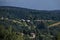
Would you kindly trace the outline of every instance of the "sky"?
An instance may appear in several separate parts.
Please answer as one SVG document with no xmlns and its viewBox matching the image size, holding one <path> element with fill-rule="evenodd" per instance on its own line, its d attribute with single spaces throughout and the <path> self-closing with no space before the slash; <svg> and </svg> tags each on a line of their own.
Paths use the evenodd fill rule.
<svg viewBox="0 0 60 40">
<path fill-rule="evenodd" d="M 60 10 L 60 0 L 0 0 L 0 6 L 13 6 L 20 7 L 33 9 L 42 10 Z"/>
</svg>

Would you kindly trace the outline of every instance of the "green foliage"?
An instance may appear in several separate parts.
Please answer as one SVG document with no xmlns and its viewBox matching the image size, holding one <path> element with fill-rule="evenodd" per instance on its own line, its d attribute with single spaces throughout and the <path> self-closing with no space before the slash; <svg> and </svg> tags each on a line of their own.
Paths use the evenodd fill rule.
<svg viewBox="0 0 60 40">
<path fill-rule="evenodd" d="M 7 29 L 5 29 L 6 28 L 6 26 L 2 26 L 2 25 L 0 25 L 0 40 L 31 40 L 29 38 L 31 34 L 30 33 L 35 33 L 36 37 L 34 40 L 43 40 L 46 39 L 46 40 L 51 40 L 50 32 L 48 32 L 48 31 L 51 31 L 53 36 L 54 35 L 55 37 L 56 33 L 55 32 L 56 32 L 56 30 L 59 30 L 60 31 L 58 28 L 53 28 L 51 30 L 47 30 L 46 26 L 47 27 L 47 25 L 50 25 L 57 22 L 58 21 L 59 22 L 60 19 L 60 11 L 59 10 L 58 11 L 44 11 L 44 10 L 40 10 L 39 12 L 38 10 L 30 10 L 30 9 L 25 9 L 25 8 L 18 8 L 18 7 L 0 7 L 0 18 L 2 17 L 11 19 L 11 20 L 14 20 L 14 19 L 17 20 L 19 23 L 11 21 L 9 22 L 9 20 L 7 21 L 6 20 L 2 20 L 0 19 L 0 24 L 7 25 L 8 27 Z M 55 20 L 55 21 L 52 21 L 51 22 L 49 21 L 49 22 L 45 23 L 45 21 L 44 22 L 35 22 L 35 24 L 34 24 L 34 20 Z M 18 21 L 18 20 L 20 20 L 20 19 L 24 19 L 24 20 L 31 20 L 31 22 L 28 23 L 25 21 L 26 22 Z M 60 40 L 60 33 L 58 33 L 57 38 L 58 38 L 58 40 Z M 41 35 L 46 35 L 42 37 Z M 25 35 L 22 35 L 22 33 Z M 54 32 L 53 29 L 55 30 Z M 42 29 L 41 31 L 40 29 Z M 9 25 L 12 25 L 12 26 Z M 12 27 L 12 26 L 14 26 Z M 16 29 L 14 30 L 14 29 Z M 57 21 L 56 20 L 57 20 Z M 56 21 L 56 22 L 55 22 Z M 59 25 L 60 26 L 60 25 Z M 47 31 L 46 30 L 47 30 Z M 48 33 L 49 33 L 49 34 Z"/>
<path fill-rule="evenodd" d="M 42 19 L 47 20 L 45 19 L 50 20 L 60 20 L 60 10 L 50 11 L 42 10 L 38 11 L 40 10 L 35 10 L 23 8 L 14 7 L 8 6 L 1 6 L 0 9 L 0 18 L 2 16 L 12 18 L 21 18 L 33 20 L 34 19 Z"/>
<path fill-rule="evenodd" d="M 15 33 L 17 32 L 13 31 L 11 26 L 7 29 L 6 29 L 2 26 L 0 26 L 0 40 L 23 40 L 23 36 L 19 33 L 19 35 L 17 34 Z"/>
<path fill-rule="evenodd" d="M 60 32 L 58 32 L 57 36 L 57 40 L 60 40 Z"/>
</svg>

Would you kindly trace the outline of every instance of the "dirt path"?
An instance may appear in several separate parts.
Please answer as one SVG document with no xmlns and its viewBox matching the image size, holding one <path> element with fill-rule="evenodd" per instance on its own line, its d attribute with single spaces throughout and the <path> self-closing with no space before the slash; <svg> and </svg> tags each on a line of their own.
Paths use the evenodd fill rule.
<svg viewBox="0 0 60 40">
<path fill-rule="evenodd" d="M 49 27 L 56 26 L 60 24 L 60 22 L 56 22 L 58 23 L 55 23 L 51 25 L 47 26 Z"/>
</svg>

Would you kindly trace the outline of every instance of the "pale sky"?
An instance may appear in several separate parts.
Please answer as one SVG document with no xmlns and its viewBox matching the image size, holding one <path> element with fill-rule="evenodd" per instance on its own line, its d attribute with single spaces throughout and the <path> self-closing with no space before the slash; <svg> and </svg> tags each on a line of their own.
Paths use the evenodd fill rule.
<svg viewBox="0 0 60 40">
<path fill-rule="evenodd" d="M 42 10 L 60 10 L 60 0 L 0 0 L 0 6 L 13 6 L 20 7 L 33 9 Z"/>
</svg>

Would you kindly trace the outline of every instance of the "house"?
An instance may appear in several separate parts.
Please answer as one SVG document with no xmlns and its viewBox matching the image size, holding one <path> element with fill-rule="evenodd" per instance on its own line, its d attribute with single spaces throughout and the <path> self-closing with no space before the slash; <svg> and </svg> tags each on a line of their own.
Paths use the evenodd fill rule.
<svg viewBox="0 0 60 40">
<path fill-rule="evenodd" d="M 30 20 L 25 20 L 28 22 L 30 22 Z"/>
<path fill-rule="evenodd" d="M 25 22 L 24 18 L 23 20 L 22 18 L 21 21 Z"/>
</svg>

